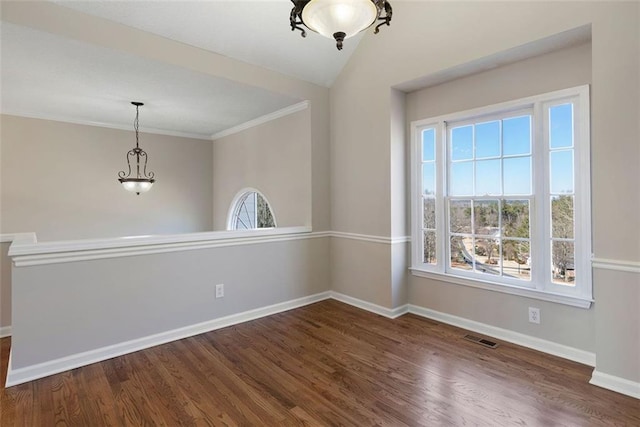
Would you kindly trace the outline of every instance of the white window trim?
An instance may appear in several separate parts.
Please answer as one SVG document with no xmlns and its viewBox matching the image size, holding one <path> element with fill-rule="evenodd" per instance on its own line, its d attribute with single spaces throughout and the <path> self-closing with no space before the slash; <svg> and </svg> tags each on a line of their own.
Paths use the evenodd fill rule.
<svg viewBox="0 0 640 427">
<path fill-rule="evenodd" d="M 592 295 L 591 240 L 590 137 L 589 86 L 585 85 L 483 107 L 411 122 L 411 216 L 412 238 L 411 271 L 413 275 L 473 287 L 549 301 L 588 309 L 593 301 Z M 436 199 L 443 203 L 447 170 L 447 122 L 463 123 L 468 120 L 478 121 L 495 115 L 532 109 L 534 117 L 532 133 L 542 135 L 548 128 L 548 119 L 544 113 L 546 107 L 563 103 L 571 99 L 574 103 L 575 112 L 574 131 L 579 144 L 574 144 L 574 164 L 582 166 L 574 171 L 574 194 L 578 195 L 575 208 L 575 235 L 580 237 L 580 243 L 576 245 L 574 263 L 580 275 L 580 286 L 568 288 L 560 285 L 553 285 L 550 280 L 541 277 L 545 272 L 531 277 L 531 287 L 517 286 L 446 272 L 446 245 L 447 241 L 445 209 L 442 205 L 436 208 L 436 232 L 438 237 L 436 250 L 437 264 L 431 265 L 422 263 L 422 233 L 421 134 L 424 129 L 433 128 L 436 133 Z M 551 226 L 546 214 L 548 201 L 531 204 L 530 220 L 533 234 L 544 233 L 545 238 L 535 240 L 533 259 L 542 259 L 543 249 L 540 242 L 545 242 Z M 545 187 L 545 178 L 548 174 L 548 162 L 545 162 L 545 177 L 539 173 L 539 167 L 532 166 L 534 196 L 539 200 L 544 200 L 549 191 Z M 532 158 L 534 162 L 542 156 L 548 155 L 549 148 L 534 138 L 532 149 Z M 534 231 L 533 223 L 543 227 Z M 543 221 L 538 219 L 543 214 Z"/>
</svg>

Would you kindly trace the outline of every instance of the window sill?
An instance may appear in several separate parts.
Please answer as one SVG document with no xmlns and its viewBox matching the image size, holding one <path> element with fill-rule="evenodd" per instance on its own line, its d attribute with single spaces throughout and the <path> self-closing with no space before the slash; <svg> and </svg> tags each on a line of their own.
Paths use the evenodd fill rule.
<svg viewBox="0 0 640 427">
<path fill-rule="evenodd" d="M 590 299 L 542 291 L 534 289 L 529 289 L 486 281 L 474 280 L 446 274 L 410 268 L 412 275 L 419 277 L 427 278 L 450 283 L 514 295 L 545 301 L 572 306 L 585 309 L 589 309 L 594 300 Z"/>
</svg>

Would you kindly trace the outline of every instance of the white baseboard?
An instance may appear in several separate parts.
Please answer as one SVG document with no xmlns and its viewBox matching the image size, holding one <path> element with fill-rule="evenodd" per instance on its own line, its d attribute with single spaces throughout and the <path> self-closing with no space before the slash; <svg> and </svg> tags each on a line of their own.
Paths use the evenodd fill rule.
<svg viewBox="0 0 640 427">
<path fill-rule="evenodd" d="M 11 336 L 11 326 L 2 326 L 4 327 L 0 327 L 0 338 L 8 337 Z"/>
<path fill-rule="evenodd" d="M 597 386 L 623 394 L 639 399 L 640 399 L 640 382 L 635 382 L 619 377 L 607 374 L 594 370 L 592 374 L 592 379 L 588 382 L 593 385 Z"/>
<path fill-rule="evenodd" d="M 409 305 L 408 311 L 411 313 L 485 335 L 546 353 L 567 359 L 590 366 L 595 367 L 596 357 L 594 353 L 578 349 L 542 339 L 467 319 L 414 305 Z"/>
<path fill-rule="evenodd" d="M 329 291 L 264 307 L 169 331 L 81 353 L 68 356 L 39 364 L 16 369 L 12 369 L 11 356 L 6 381 L 6 387 L 9 387 L 76 368 L 173 341 L 189 337 L 263 317 L 279 313 L 327 299 L 331 297 L 331 293 Z"/>
<path fill-rule="evenodd" d="M 394 319 L 408 312 L 408 305 L 405 305 L 392 309 L 375 304 L 337 292 L 330 291 L 331 298 L 356 307 L 391 319 Z"/>
<path fill-rule="evenodd" d="M 594 353 L 589 352 L 538 338 L 456 316 L 410 304 L 405 305 L 392 309 L 384 307 L 337 292 L 330 291 L 331 298 L 370 312 L 392 319 L 396 318 L 406 313 L 410 313 L 485 335 L 570 360 L 590 366 L 595 367 L 596 358 Z"/>
<path fill-rule="evenodd" d="M 392 309 L 332 291 L 317 294 L 256 309 L 165 332 L 65 357 L 47 362 L 12 370 L 12 358 L 10 354 L 6 385 L 9 387 L 108 359 L 207 332 L 293 309 L 331 298 L 367 311 L 392 319 L 396 318 L 406 313 L 411 313 L 519 345 L 595 367 L 595 354 L 534 337 L 414 305 L 405 305 Z M 640 383 L 617 377 L 594 370 L 590 383 L 614 391 L 640 399 Z M 11 326 L 0 328 L 1 336 L 10 336 Z"/>
</svg>

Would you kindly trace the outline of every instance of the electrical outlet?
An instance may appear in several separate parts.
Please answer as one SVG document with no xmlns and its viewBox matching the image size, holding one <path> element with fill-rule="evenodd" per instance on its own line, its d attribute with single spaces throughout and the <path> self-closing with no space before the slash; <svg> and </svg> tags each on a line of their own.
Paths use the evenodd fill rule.
<svg viewBox="0 0 640 427">
<path fill-rule="evenodd" d="M 224 284 L 217 284 L 215 287 L 215 297 L 216 299 L 225 297 L 224 296 Z"/>
<path fill-rule="evenodd" d="M 529 315 L 529 322 L 531 323 L 540 324 L 541 318 L 540 313 L 540 309 L 538 308 L 533 307 L 529 307 L 528 311 Z"/>
</svg>

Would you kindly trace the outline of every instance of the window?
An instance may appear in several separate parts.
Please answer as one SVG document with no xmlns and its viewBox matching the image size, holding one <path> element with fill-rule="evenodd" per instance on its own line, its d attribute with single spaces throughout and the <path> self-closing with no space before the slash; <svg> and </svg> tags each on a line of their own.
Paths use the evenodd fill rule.
<svg viewBox="0 0 640 427">
<path fill-rule="evenodd" d="M 592 299 L 590 257 L 589 114 L 588 87 L 584 86 L 412 123 L 412 270 L 414 274 L 464 284 L 588 307 Z"/>
<path fill-rule="evenodd" d="M 256 190 L 242 190 L 235 198 L 232 204 L 230 213 L 228 229 L 233 230 L 268 228 L 276 227 L 275 220 L 271 209 L 265 197 L 261 193 Z"/>
</svg>

